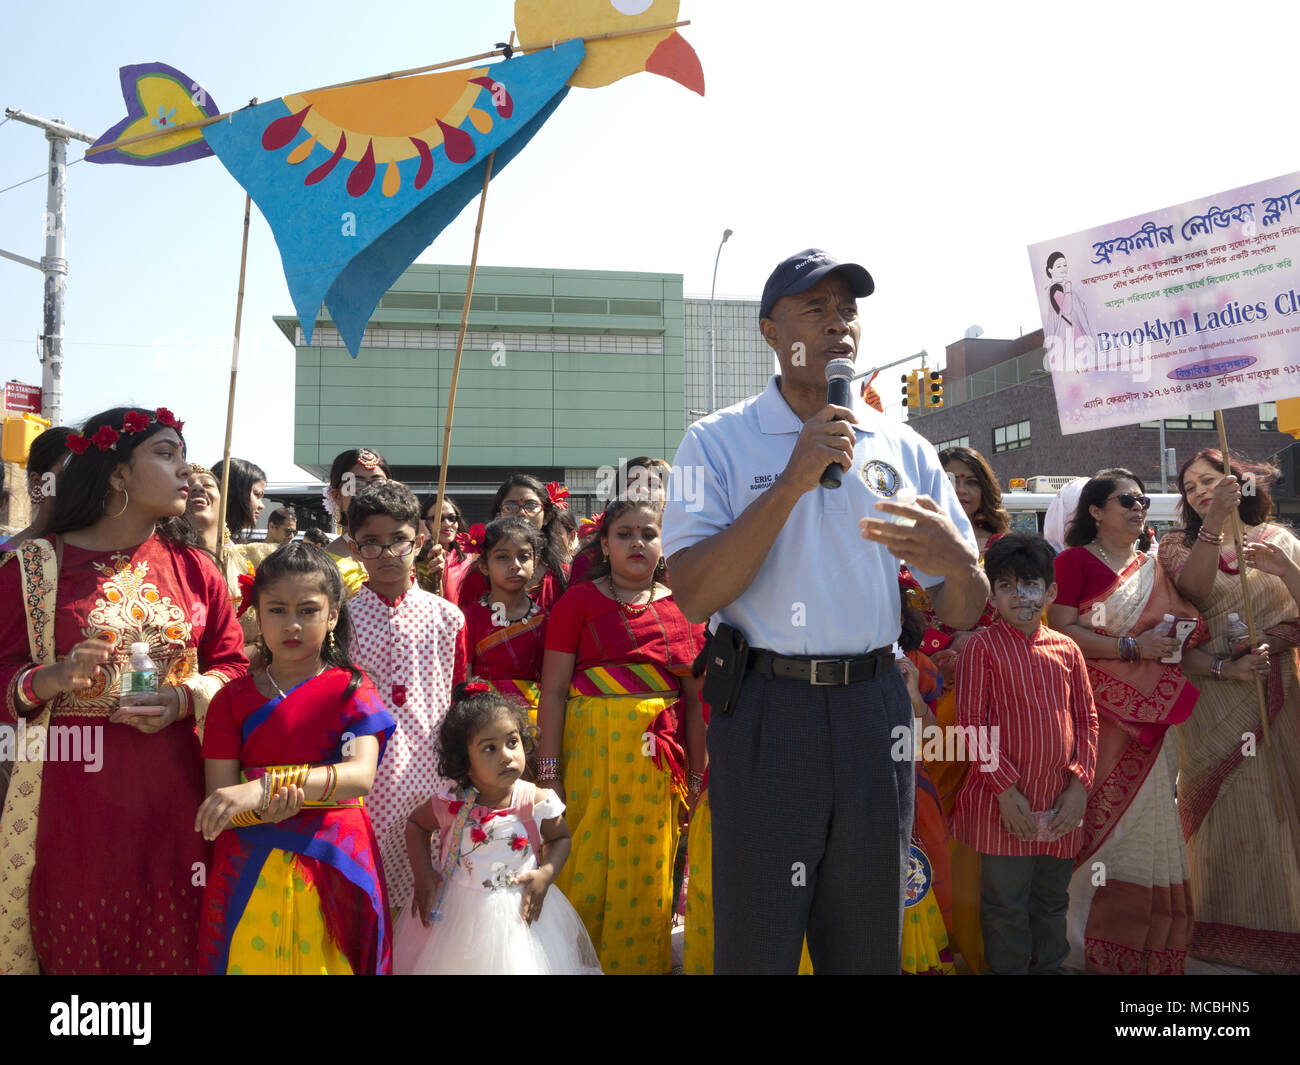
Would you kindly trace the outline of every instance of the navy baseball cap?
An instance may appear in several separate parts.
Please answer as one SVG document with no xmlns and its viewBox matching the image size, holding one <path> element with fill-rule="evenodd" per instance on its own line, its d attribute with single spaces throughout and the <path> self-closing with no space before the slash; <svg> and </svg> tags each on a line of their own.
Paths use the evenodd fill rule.
<svg viewBox="0 0 1300 1065">
<path fill-rule="evenodd" d="M 768 318 L 777 301 L 785 296 L 803 292 L 814 286 L 831 273 L 840 272 L 849 284 L 855 298 L 870 296 L 874 290 L 874 282 L 867 270 L 858 264 L 837 262 L 821 249 L 809 248 L 789 257 L 777 266 L 768 279 L 763 290 L 759 318 Z"/>
</svg>

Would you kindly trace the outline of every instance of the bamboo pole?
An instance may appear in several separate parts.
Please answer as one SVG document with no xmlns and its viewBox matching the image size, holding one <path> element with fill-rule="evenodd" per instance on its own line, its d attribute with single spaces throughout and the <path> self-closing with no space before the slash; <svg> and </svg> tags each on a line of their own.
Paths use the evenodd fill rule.
<svg viewBox="0 0 1300 1065">
<path fill-rule="evenodd" d="M 464 343 L 474 287 L 478 254 L 487 192 L 495 156 L 495 151 L 487 159 L 475 230 L 465 298 L 460 321 L 445 418 L 441 460 L 435 510 L 437 514 L 441 516 L 446 484 L 455 401 Z M 444 560 L 444 576 L 446 567 L 450 562 L 450 556 Z"/>
<path fill-rule="evenodd" d="M 556 40 L 511 46 L 457 59 L 415 68 L 411 68 L 333 84 L 302 91 L 293 95 L 300 95 L 406 77 L 458 66 L 462 64 L 520 52 L 536 52 L 568 41 Z M 86 151 L 87 156 L 194 129 L 200 129 L 228 118 L 237 112 L 231 111 L 114 141 L 103 145 L 93 146 Z M 584 43 L 645 34 L 690 25 L 689 20 L 653 26 L 579 37 Z"/>
<path fill-rule="evenodd" d="M 221 542 L 219 551 L 222 579 L 226 579 L 228 558 L 224 534 L 227 510 L 234 409 L 242 317 L 249 232 L 251 213 L 251 195 L 246 192 L 246 197 L 236 310 L 231 361 L 227 413 L 223 451 L 218 530 L 218 536 Z"/>
<path fill-rule="evenodd" d="M 1276 767 L 1269 755 L 1271 748 L 1271 735 L 1264 678 L 1256 672 L 1255 683 L 1257 699 L 1259 705 L 1263 746 L 1259 753 L 1267 763 L 1272 789 L 1276 816 L 1279 821 L 1284 819 L 1282 799 Z M 1247 566 L 1244 557 L 1244 537 L 1238 508 L 1233 508 L 1230 518 L 1233 532 L 1244 611 L 1249 632 L 1251 649 L 1258 646 L 1259 640 L 1248 582 Z M 1225 425 L 1221 409 L 1215 409 L 1215 420 L 1225 475 L 1231 471 Z"/>
</svg>

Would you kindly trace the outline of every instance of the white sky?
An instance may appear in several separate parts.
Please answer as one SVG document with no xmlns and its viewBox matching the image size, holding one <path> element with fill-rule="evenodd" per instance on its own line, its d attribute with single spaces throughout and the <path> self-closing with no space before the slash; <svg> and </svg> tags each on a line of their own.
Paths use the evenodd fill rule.
<svg viewBox="0 0 1300 1065">
<path fill-rule="evenodd" d="M 1040 327 L 1026 245 L 1300 169 L 1290 121 L 1294 92 L 1293 48 L 1300 8 L 1284 2 L 887 4 L 861 0 L 683 0 L 684 35 L 701 57 L 709 90 L 704 99 L 663 78 L 642 74 L 598 90 L 577 89 L 490 189 L 480 259 L 486 265 L 681 272 L 688 294 L 707 294 L 721 230 L 736 231 L 722 253 L 718 293 L 755 297 L 775 262 L 810 244 L 868 266 L 878 290 L 864 305 L 863 358 L 882 363 L 925 348 L 935 356 L 977 322 L 989 337 L 1008 337 Z M 215 158 L 168 168 L 76 165 L 68 170 L 68 295 L 66 309 L 65 422 L 120 403 L 169 406 L 186 420 L 191 456 L 207 464 L 221 456 L 244 192 Z M 117 67 L 162 59 L 203 83 L 224 110 L 310 87 L 484 51 L 507 36 L 514 20 L 509 0 L 385 2 L 374 24 L 356 22 L 356 3 L 233 1 L 189 8 L 63 1 L 58 6 L 13 4 L 0 37 L 0 104 L 70 123 L 95 137 L 123 116 Z M 292 311 L 271 232 L 254 207 L 233 453 L 259 462 L 275 480 L 304 477 L 292 463 L 293 351 L 270 319 Z M 0 259 L 0 377 L 40 384 L 35 339 L 41 328 L 42 279 L 34 270 Z M 39 180 L 0 195 L 0 248 L 40 259 L 45 185 Z M 47 149 L 42 132 L 12 121 L 0 127 L 0 189 L 44 171 Z M 422 262 L 468 263 L 476 202 L 420 258 Z M 881 393 L 896 404 L 892 370 Z"/>
</svg>

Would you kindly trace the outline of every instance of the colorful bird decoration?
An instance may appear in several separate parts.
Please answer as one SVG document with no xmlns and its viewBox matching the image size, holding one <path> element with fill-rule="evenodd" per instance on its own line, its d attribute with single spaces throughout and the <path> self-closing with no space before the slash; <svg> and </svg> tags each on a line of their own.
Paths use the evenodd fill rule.
<svg viewBox="0 0 1300 1065">
<path fill-rule="evenodd" d="M 517 0 L 515 14 L 521 49 L 537 49 L 490 64 L 296 93 L 230 113 L 214 123 L 121 146 L 116 141 L 221 114 L 204 87 L 163 62 L 123 67 L 119 73 L 128 115 L 99 138 L 86 157 L 93 162 L 160 166 L 215 154 L 257 203 L 276 237 L 290 293 L 308 344 L 322 303 L 354 358 L 379 300 L 401 274 L 481 189 L 490 155 L 493 177 L 525 146 L 573 86 L 598 87 L 643 70 L 661 74 L 703 95 L 704 79 L 697 56 L 675 29 L 584 43 L 579 37 L 670 24 L 678 18 L 678 0 L 582 0 L 560 4 L 547 0 Z"/>
</svg>

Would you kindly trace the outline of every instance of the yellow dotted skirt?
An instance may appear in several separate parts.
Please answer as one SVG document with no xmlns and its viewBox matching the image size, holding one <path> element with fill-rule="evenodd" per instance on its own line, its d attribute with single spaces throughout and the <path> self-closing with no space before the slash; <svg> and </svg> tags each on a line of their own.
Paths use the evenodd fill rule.
<svg viewBox="0 0 1300 1065">
<path fill-rule="evenodd" d="M 640 973 L 665 974 L 671 970 L 672 871 L 678 835 L 675 807 L 677 800 L 668 774 L 655 766 L 648 730 L 670 701 L 654 696 L 570 696 L 566 709 L 564 743 L 564 785 L 567 795 L 566 817 L 572 837 L 571 854 L 556 882 L 584 922 L 606 974 Z"/>
<path fill-rule="evenodd" d="M 353 970 L 346 957 L 334 943 L 327 932 L 316 888 L 304 874 L 298 854 L 276 849 L 268 855 L 232 938 L 227 969 L 228 974 L 352 975 Z"/>
</svg>

